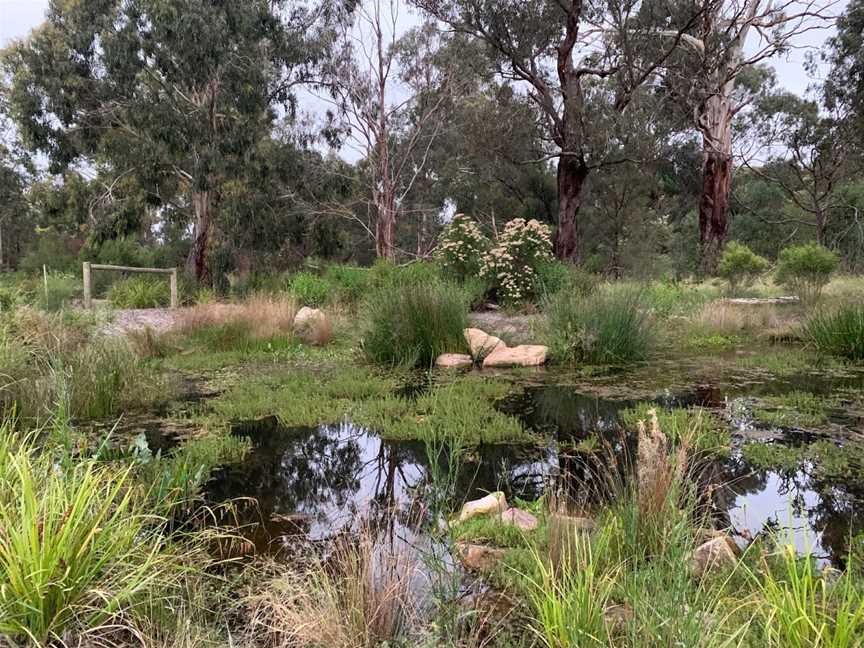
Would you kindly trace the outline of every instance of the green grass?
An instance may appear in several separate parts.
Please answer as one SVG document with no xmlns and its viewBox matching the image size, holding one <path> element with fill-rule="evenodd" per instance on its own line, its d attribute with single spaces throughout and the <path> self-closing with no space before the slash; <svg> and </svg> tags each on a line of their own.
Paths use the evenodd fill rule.
<svg viewBox="0 0 864 648">
<path fill-rule="evenodd" d="M 143 309 L 167 307 L 170 303 L 170 291 L 167 279 L 156 279 L 138 276 L 119 280 L 110 285 L 107 295 L 108 300 L 113 307 L 121 309 Z"/>
<path fill-rule="evenodd" d="M 0 515 L 0 634 L 38 644 L 65 639 L 108 623 L 127 624 L 141 613 L 175 603 L 188 565 L 182 552 L 166 544 L 163 521 L 148 511 L 140 491 L 133 486 L 130 466 L 118 468 L 91 460 L 55 464 L 50 456 L 42 454 L 28 443 L 10 439 L 8 423 L 0 431 L 0 437 L 9 452 L 0 463 L 0 490 L 3 500 Z"/>
<path fill-rule="evenodd" d="M 758 406 L 754 407 L 753 412 L 754 418 L 759 421 L 771 425 L 786 427 L 817 427 L 828 422 L 827 410 L 837 404 L 835 400 L 804 392 L 794 391 L 780 396 L 768 396 L 760 398 Z"/>
<path fill-rule="evenodd" d="M 864 360 L 864 306 L 860 302 L 842 306 L 836 311 L 823 314 L 818 314 L 808 321 L 805 328 L 807 336 L 819 352 L 848 359 L 854 361 Z"/>
<path fill-rule="evenodd" d="M 364 305 L 364 319 L 363 348 L 369 358 L 378 363 L 394 366 L 419 367 L 431 367 L 438 355 L 447 352 L 459 353 L 467 351 L 463 333 L 468 324 L 465 296 L 458 286 L 441 281 L 387 285 L 371 294 Z"/>
<path fill-rule="evenodd" d="M 568 363 L 585 362 L 595 364 L 622 364 L 646 359 L 653 342 L 653 328 L 643 293 L 633 289 L 609 289 L 585 296 L 565 291 L 557 294 L 546 305 L 546 334 L 552 357 L 557 361 Z"/>
<path fill-rule="evenodd" d="M 666 409 L 653 403 L 645 402 L 624 410 L 620 414 L 622 424 L 630 431 L 635 431 L 640 420 L 650 422 L 649 410 L 655 409 L 660 427 L 671 442 L 676 445 L 684 441 L 691 447 L 701 451 L 708 451 L 722 454 L 728 452 L 730 441 L 729 431 L 723 421 L 708 409 L 701 407 L 677 407 Z"/>
<path fill-rule="evenodd" d="M 790 472 L 800 469 L 807 463 L 809 472 L 817 479 L 846 481 L 858 479 L 864 475 L 864 444 L 850 441 L 842 445 L 838 445 L 828 440 L 820 440 L 809 444 L 797 446 L 788 446 L 780 444 L 748 443 L 742 446 L 742 456 L 755 468 L 769 469 Z"/>
</svg>

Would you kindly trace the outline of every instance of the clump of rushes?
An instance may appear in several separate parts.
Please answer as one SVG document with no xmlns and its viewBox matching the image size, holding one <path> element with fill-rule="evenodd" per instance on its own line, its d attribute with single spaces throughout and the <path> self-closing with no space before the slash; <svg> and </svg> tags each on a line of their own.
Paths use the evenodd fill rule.
<svg viewBox="0 0 864 648">
<path fill-rule="evenodd" d="M 120 280 L 112 284 L 107 295 L 108 300 L 113 307 L 123 309 L 139 309 L 158 308 L 168 306 L 170 302 L 170 293 L 168 281 L 164 279 L 156 279 L 144 277 L 133 277 Z"/>
<path fill-rule="evenodd" d="M 189 559 L 168 544 L 163 522 L 146 509 L 144 497 L 131 481 L 131 467 L 120 469 L 92 460 L 55 464 L 51 456 L 37 452 L 29 443 L 13 439 L 8 423 L 0 428 L 0 443 L 6 450 L 0 464 L 0 587 L 0 635 L 40 645 L 68 640 L 110 623 L 119 629 L 144 614 L 153 614 L 160 607 L 165 614 L 177 602 Z"/>
<path fill-rule="evenodd" d="M 844 358 L 855 361 L 864 360 L 864 304 L 846 304 L 835 311 L 816 315 L 807 322 L 805 330 L 807 336 L 819 352 Z"/>
<path fill-rule="evenodd" d="M 463 352 L 466 348 L 463 332 L 467 325 L 467 311 L 464 294 L 458 286 L 444 281 L 432 281 L 420 283 L 407 283 L 400 285 L 387 285 L 375 291 L 369 296 L 364 309 L 365 329 L 363 339 L 363 349 L 371 359 L 381 364 L 411 367 L 430 367 L 438 355 L 447 352 Z"/>
<path fill-rule="evenodd" d="M 616 290 L 608 289 L 586 296 L 567 291 L 560 292 L 549 301 L 546 307 L 548 337 L 552 356 L 560 362 L 585 362 L 595 364 L 619 364 L 647 359 L 653 340 L 653 327 L 641 290 L 628 288 Z"/>
</svg>

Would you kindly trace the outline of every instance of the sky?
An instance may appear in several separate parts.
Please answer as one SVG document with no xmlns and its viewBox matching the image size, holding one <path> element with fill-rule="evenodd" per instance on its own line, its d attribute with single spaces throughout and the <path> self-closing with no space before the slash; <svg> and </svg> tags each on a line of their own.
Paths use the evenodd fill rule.
<svg viewBox="0 0 864 648">
<path fill-rule="evenodd" d="M 23 37 L 34 27 L 40 23 L 48 4 L 48 0 L 0 0 L 0 47 L 4 47 L 11 39 Z M 826 29 L 808 33 L 797 41 L 799 48 L 791 50 L 785 57 L 772 59 L 770 63 L 776 68 L 780 85 L 791 91 L 801 94 L 805 92 L 808 85 L 812 80 L 808 78 L 804 70 L 804 63 L 807 51 L 821 46 L 829 32 Z M 839 13 L 845 5 L 846 0 L 839 0 L 834 9 Z"/>
</svg>

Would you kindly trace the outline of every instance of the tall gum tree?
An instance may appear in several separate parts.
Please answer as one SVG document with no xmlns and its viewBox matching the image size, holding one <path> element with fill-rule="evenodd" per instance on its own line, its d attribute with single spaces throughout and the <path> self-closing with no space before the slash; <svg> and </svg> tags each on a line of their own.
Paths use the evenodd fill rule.
<svg viewBox="0 0 864 648">
<path fill-rule="evenodd" d="M 752 94 L 740 91 L 740 78 L 748 70 L 793 47 L 797 36 L 829 26 L 831 1 L 802 0 L 697 0 L 700 18 L 682 39 L 682 47 L 671 68 L 679 77 L 671 82 L 685 95 L 681 101 L 691 109 L 693 124 L 702 138 L 702 192 L 698 203 L 701 269 L 709 274 L 715 271 L 729 232 L 729 204 L 733 171 L 733 128 L 735 117 L 751 104 Z"/>
<path fill-rule="evenodd" d="M 583 203 L 586 181 L 593 170 L 626 161 L 619 156 L 617 118 L 626 110 L 639 89 L 653 81 L 657 70 L 679 46 L 683 36 L 694 27 L 701 7 L 694 7 L 693 13 L 681 21 L 676 29 L 657 29 L 666 17 L 681 13 L 681 5 L 666 1 L 618 0 L 539 0 L 533 3 L 522 0 L 413 0 L 416 5 L 454 30 L 485 43 L 494 71 L 503 79 L 524 86 L 541 113 L 551 152 L 545 159 L 557 159 L 558 208 L 555 252 L 559 259 L 577 263 L 580 258 L 579 211 Z"/>
<path fill-rule="evenodd" d="M 301 3 L 284 0 L 246 0 L 237 3 L 218 0 L 51 0 L 44 23 L 4 53 L 3 64 L 11 79 L 8 103 L 22 137 L 30 149 L 48 154 L 54 173 L 79 162 L 111 167 L 117 175 L 135 174 L 152 195 L 166 197 L 182 191 L 191 214 L 191 245 L 185 268 L 188 275 L 200 281 L 208 279 L 207 251 L 217 214 L 221 185 L 246 163 L 255 143 L 271 129 L 277 112 L 293 110 L 292 88 L 307 79 L 327 40 L 325 24 L 332 15 L 327 4 L 310 8 Z"/>
</svg>

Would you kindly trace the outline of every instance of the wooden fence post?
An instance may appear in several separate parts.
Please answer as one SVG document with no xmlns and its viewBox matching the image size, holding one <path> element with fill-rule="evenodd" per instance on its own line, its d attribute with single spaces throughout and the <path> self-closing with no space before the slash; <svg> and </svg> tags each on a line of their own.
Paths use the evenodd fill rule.
<svg viewBox="0 0 864 648">
<path fill-rule="evenodd" d="M 170 274 L 170 304 L 172 309 L 176 309 L 179 307 L 178 288 L 178 273 L 175 267 Z"/>
<path fill-rule="evenodd" d="M 84 300 L 84 307 L 89 310 L 92 306 L 91 268 L 91 264 L 88 262 L 84 262 L 83 267 Z"/>
</svg>

